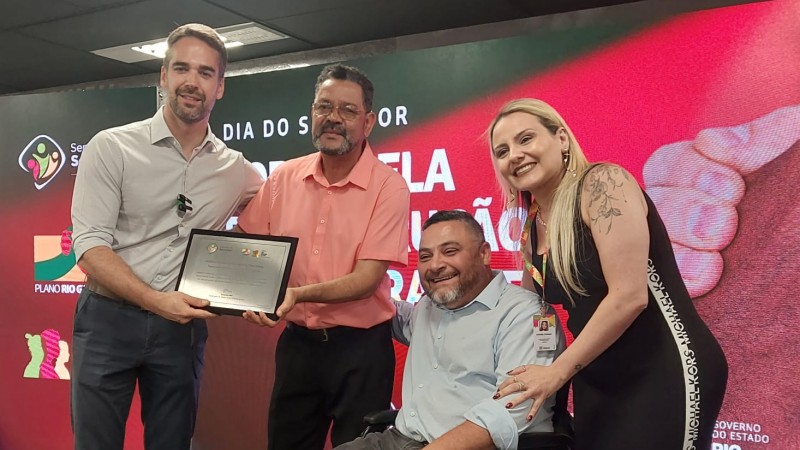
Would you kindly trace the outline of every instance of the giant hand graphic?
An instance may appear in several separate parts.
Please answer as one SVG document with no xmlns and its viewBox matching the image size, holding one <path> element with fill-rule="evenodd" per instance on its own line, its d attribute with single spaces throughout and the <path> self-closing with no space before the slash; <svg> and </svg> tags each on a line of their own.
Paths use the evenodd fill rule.
<svg viewBox="0 0 800 450">
<path fill-rule="evenodd" d="M 690 294 L 694 298 L 707 293 L 717 285 L 723 270 L 723 260 L 720 253 L 735 237 L 738 226 L 737 204 L 743 199 L 746 189 L 743 177 L 757 170 L 785 152 L 800 139 L 800 106 L 796 105 L 778 109 L 751 122 L 737 126 L 707 129 L 700 131 L 694 141 L 686 141 L 665 145 L 652 154 L 642 170 L 647 192 L 658 208 L 670 235 L 678 264 Z"/>
</svg>

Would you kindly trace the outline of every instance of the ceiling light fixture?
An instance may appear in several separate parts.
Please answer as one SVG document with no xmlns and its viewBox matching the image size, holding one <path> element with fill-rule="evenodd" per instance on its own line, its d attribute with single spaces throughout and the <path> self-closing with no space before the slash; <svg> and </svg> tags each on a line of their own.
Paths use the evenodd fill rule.
<svg viewBox="0 0 800 450">
<path fill-rule="evenodd" d="M 155 59 L 163 59 L 167 49 L 166 38 L 165 38 L 95 50 L 91 53 L 108 58 L 128 63 L 135 63 Z M 225 44 L 225 48 L 232 48 L 289 38 L 288 36 L 254 23 L 244 23 L 216 29 Z"/>
</svg>

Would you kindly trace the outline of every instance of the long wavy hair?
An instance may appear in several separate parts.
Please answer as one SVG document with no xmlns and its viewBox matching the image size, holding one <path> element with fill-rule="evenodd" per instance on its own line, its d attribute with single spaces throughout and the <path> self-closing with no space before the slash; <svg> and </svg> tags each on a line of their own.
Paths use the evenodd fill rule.
<svg viewBox="0 0 800 450">
<path fill-rule="evenodd" d="M 518 112 L 526 113 L 536 117 L 545 128 L 554 136 L 563 128 L 568 138 L 567 153 L 561 155 L 565 162 L 560 181 L 554 193 L 549 220 L 547 243 L 549 250 L 549 259 L 552 263 L 552 267 L 558 281 L 565 289 L 571 301 L 573 301 L 572 292 L 583 296 L 587 293 L 579 280 L 576 263 L 576 243 L 575 221 L 580 219 L 577 206 L 579 198 L 579 182 L 590 165 L 572 131 L 558 112 L 548 104 L 540 100 L 524 98 L 511 101 L 502 106 L 486 131 L 496 178 L 502 192 L 507 209 L 523 208 L 524 214 L 523 221 L 535 199 L 529 191 L 518 192 L 512 188 L 499 169 L 498 162 L 494 155 L 493 133 L 498 122 L 508 115 Z M 524 249 L 520 249 L 520 258 Z"/>
</svg>

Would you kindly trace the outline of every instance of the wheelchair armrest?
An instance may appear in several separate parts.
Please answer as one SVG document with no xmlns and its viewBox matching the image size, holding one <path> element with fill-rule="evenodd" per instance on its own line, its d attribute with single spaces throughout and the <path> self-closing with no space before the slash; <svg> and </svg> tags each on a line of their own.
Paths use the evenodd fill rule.
<svg viewBox="0 0 800 450">
<path fill-rule="evenodd" d="M 363 420 L 366 425 L 370 426 L 387 426 L 394 425 L 398 410 L 384 410 L 365 415 Z"/>
<path fill-rule="evenodd" d="M 567 434 L 556 432 L 533 432 L 520 434 L 518 450 L 564 450 L 571 449 L 573 445 L 573 440 L 571 436 Z"/>
</svg>

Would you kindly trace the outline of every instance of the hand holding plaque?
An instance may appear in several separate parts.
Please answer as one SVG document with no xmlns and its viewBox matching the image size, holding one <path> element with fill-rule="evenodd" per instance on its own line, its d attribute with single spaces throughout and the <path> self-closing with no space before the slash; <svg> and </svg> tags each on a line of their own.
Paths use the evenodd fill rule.
<svg viewBox="0 0 800 450">
<path fill-rule="evenodd" d="M 276 310 L 276 314 L 274 316 L 252 311 L 246 311 L 243 315 L 244 319 L 256 325 L 261 326 L 274 327 L 279 324 L 279 318 L 284 317 L 296 304 L 297 290 L 301 288 L 287 288 L 283 300 Z"/>
<path fill-rule="evenodd" d="M 283 237 L 192 229 L 178 280 L 178 290 L 189 295 L 209 300 L 210 306 L 206 309 L 217 314 L 240 315 L 247 310 L 264 313 L 273 320 L 277 320 L 276 311 L 285 296 L 298 239 L 293 237 Z"/>
</svg>

